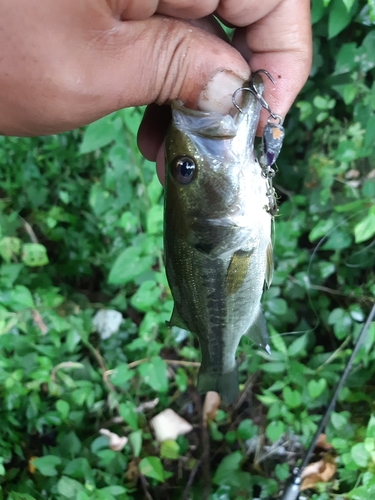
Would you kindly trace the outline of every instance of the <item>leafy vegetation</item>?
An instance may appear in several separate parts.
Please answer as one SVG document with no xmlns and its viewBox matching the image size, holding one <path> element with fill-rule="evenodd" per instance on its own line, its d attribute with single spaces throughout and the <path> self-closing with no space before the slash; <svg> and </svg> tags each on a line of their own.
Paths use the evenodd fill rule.
<svg viewBox="0 0 375 500">
<path fill-rule="evenodd" d="M 243 338 L 238 354 L 242 395 L 237 405 L 207 412 L 207 423 L 202 423 L 202 402 L 194 390 L 199 356 L 196 341 L 186 331 L 165 326 L 173 307 L 164 272 L 162 252 L 162 191 L 151 164 L 141 158 L 134 141 L 142 110 L 128 109 L 113 114 L 80 131 L 43 138 L 0 138 L 0 500 L 60 499 L 101 500 L 143 498 L 200 499 L 211 485 L 211 500 L 275 498 L 310 441 L 375 297 L 375 29 L 375 5 L 373 0 L 314 0 L 312 7 L 314 35 L 314 60 L 311 76 L 287 120 L 287 133 L 276 182 L 281 204 L 276 229 L 274 282 L 264 296 L 263 305 L 271 333 L 272 355 L 259 351 Z M 304 491 L 313 500 L 341 498 L 364 500 L 375 498 L 375 327 L 373 323 L 327 428 L 325 445 L 317 449 L 314 459 L 332 463 L 337 475 Z M 159 443 L 150 419 L 168 407 L 193 425 L 192 432 Z"/>
</svg>

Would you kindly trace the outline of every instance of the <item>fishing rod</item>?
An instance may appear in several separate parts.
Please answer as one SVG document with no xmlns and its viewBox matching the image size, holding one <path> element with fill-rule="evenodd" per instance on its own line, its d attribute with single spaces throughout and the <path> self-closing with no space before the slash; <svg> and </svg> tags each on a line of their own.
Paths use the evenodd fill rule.
<svg viewBox="0 0 375 500">
<path fill-rule="evenodd" d="M 322 418 L 306 452 L 299 467 L 295 467 L 287 482 L 287 485 L 285 490 L 279 500 L 297 500 L 300 492 L 301 479 L 301 475 L 304 469 L 307 465 L 315 448 L 317 441 L 325 426 L 330 415 L 334 408 L 340 391 L 348 376 L 355 358 L 362 342 L 375 316 L 375 304 L 374 304 L 360 333 L 354 347 L 353 351 L 339 380 L 336 387 L 330 402 Z"/>
</svg>

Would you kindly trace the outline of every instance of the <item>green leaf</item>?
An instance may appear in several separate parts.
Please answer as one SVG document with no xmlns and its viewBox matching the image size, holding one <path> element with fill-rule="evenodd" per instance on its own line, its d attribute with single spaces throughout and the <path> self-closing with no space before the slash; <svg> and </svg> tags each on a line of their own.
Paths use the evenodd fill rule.
<svg viewBox="0 0 375 500">
<path fill-rule="evenodd" d="M 139 464 L 139 469 L 142 474 L 147 477 L 153 478 L 160 482 L 164 482 L 165 478 L 164 471 L 162 464 L 159 458 L 154 456 L 150 456 L 142 459 Z"/>
<path fill-rule="evenodd" d="M 32 496 L 26 493 L 21 493 L 12 491 L 9 493 L 9 497 L 8 495 L 7 500 L 36 500 L 35 497 Z"/>
<path fill-rule="evenodd" d="M 278 298 L 274 298 L 267 301 L 267 307 L 269 311 L 276 315 L 281 316 L 287 313 L 287 304 L 285 300 L 286 299 Z"/>
<path fill-rule="evenodd" d="M 362 43 L 361 47 L 362 51 L 361 58 L 361 68 L 363 72 L 367 72 L 375 67 L 374 52 L 375 54 L 375 33 L 372 29 L 365 37 Z"/>
<path fill-rule="evenodd" d="M 284 340 L 280 334 L 273 330 L 272 335 L 271 333 L 270 338 L 271 342 L 276 350 L 281 353 L 285 355 L 287 355 L 287 347 Z"/>
<path fill-rule="evenodd" d="M 101 148 L 107 145 L 116 139 L 118 132 L 120 123 L 114 119 L 115 114 L 111 114 L 87 126 L 84 133 L 83 140 L 80 146 L 79 151 L 80 154 L 85 154 Z"/>
<path fill-rule="evenodd" d="M 13 256 L 15 256 L 19 255 L 21 245 L 21 241 L 19 238 L 13 237 L 5 237 L 0 240 L 0 256 L 6 261 L 4 262 L 10 263 L 11 260 Z"/>
<path fill-rule="evenodd" d="M 309 394 L 312 398 L 316 398 L 320 396 L 323 392 L 325 389 L 327 385 L 326 379 L 321 378 L 318 380 L 310 380 L 308 383 L 308 390 Z"/>
<path fill-rule="evenodd" d="M 312 242 L 319 238 L 323 237 L 324 236 L 335 226 L 335 222 L 334 219 L 330 218 L 325 218 L 320 220 L 317 224 L 311 231 L 309 235 L 309 240 Z"/>
<path fill-rule="evenodd" d="M 351 456 L 354 461 L 359 467 L 363 467 L 363 468 L 367 467 L 370 456 L 364 444 L 365 443 L 358 443 L 351 447 Z"/>
<path fill-rule="evenodd" d="M 322 247 L 323 250 L 340 250 L 348 248 L 352 244 L 352 239 L 349 233 L 345 229 L 335 228 L 330 234 L 327 240 Z"/>
<path fill-rule="evenodd" d="M 2 297 L 2 303 L 14 311 L 21 311 L 25 309 L 30 309 L 35 308 L 34 300 L 29 289 L 22 285 L 17 285 L 8 293 Z M 0 292 L 1 295 L 1 289 Z"/>
<path fill-rule="evenodd" d="M 160 446 L 160 456 L 163 458 L 172 460 L 176 460 L 179 458 L 180 454 L 180 448 L 177 442 L 171 439 L 162 442 Z"/>
<path fill-rule="evenodd" d="M 350 11 L 352 8 L 356 0 L 343 0 L 343 2 L 348 12 L 350 12 Z"/>
<path fill-rule="evenodd" d="M 66 420 L 69 414 L 70 408 L 70 407 L 69 403 L 64 400 L 58 400 L 55 404 L 57 411 L 60 413 L 62 420 Z"/>
<path fill-rule="evenodd" d="M 37 267 L 46 265 L 49 262 L 45 246 L 37 243 L 25 243 L 22 248 L 22 260 L 27 266 L 32 267 Z"/>
<path fill-rule="evenodd" d="M 77 481 L 66 476 L 62 476 L 60 480 L 59 480 L 57 484 L 57 488 L 58 492 L 66 498 L 71 498 L 75 499 L 77 498 L 77 494 L 82 490 L 83 490 L 83 485 Z"/>
<path fill-rule="evenodd" d="M 281 373 L 285 371 L 286 370 L 286 366 L 285 362 L 270 362 L 272 363 L 263 364 L 260 368 L 264 371 L 268 373 Z"/>
<path fill-rule="evenodd" d="M 373 147 L 375 143 L 375 115 L 373 115 L 367 120 L 365 136 L 364 143 L 366 148 L 373 148 Z"/>
<path fill-rule="evenodd" d="M 147 312 L 159 301 L 159 297 L 161 293 L 161 290 L 158 285 L 154 281 L 150 280 L 145 280 L 140 286 L 136 292 L 132 297 L 130 301 L 131 305 L 136 309 L 143 312 Z"/>
<path fill-rule="evenodd" d="M 266 428 L 265 434 L 270 441 L 273 442 L 277 441 L 285 432 L 286 431 L 285 424 L 281 421 L 274 421 L 269 424 Z"/>
<path fill-rule="evenodd" d="M 340 48 L 336 58 L 335 75 L 340 75 L 344 73 L 348 73 L 354 69 L 357 64 L 355 58 L 356 56 L 357 44 L 353 43 L 344 43 Z"/>
<path fill-rule="evenodd" d="M 258 426 L 254 425 L 251 419 L 243 419 L 239 424 L 237 429 L 237 433 L 239 437 L 243 440 L 247 440 L 250 439 L 256 435 L 257 435 L 258 431 Z"/>
<path fill-rule="evenodd" d="M 328 25 L 328 39 L 331 39 L 336 36 L 344 29 L 348 26 L 352 17 L 351 13 L 347 9 L 345 5 L 343 0 L 333 0 L 330 7 Z"/>
<path fill-rule="evenodd" d="M 151 268 L 154 259 L 151 255 L 145 256 L 141 256 L 141 248 L 134 246 L 125 249 L 116 259 L 111 268 L 108 279 L 108 283 L 114 285 L 123 285 L 129 282 L 147 270 Z"/>
<path fill-rule="evenodd" d="M 50 477 L 58 474 L 56 467 L 62 463 L 60 457 L 53 455 L 46 455 L 32 460 L 32 465 L 35 466 L 38 471 L 44 476 Z"/>
<path fill-rule="evenodd" d="M 143 441 L 142 434 L 142 430 L 138 430 L 129 434 L 128 439 L 133 451 L 133 453 L 135 457 L 139 457 L 140 453 L 142 449 L 142 439 Z"/>
<path fill-rule="evenodd" d="M 167 365 L 160 357 L 156 356 L 151 358 L 150 362 L 142 363 L 138 368 L 139 373 L 145 383 L 149 385 L 153 389 L 158 392 L 166 392 L 168 388 Z"/>
<path fill-rule="evenodd" d="M 129 385 L 128 383 L 134 375 L 134 371 L 130 370 L 126 363 L 121 363 L 113 369 L 113 371 L 110 376 L 111 383 L 118 387 L 123 389 L 127 389 Z"/>
<path fill-rule="evenodd" d="M 147 214 L 147 233 L 151 235 L 156 234 L 161 234 L 163 229 L 163 206 L 159 205 L 153 205 Z"/>
<path fill-rule="evenodd" d="M 126 401 L 125 403 L 121 403 L 119 406 L 119 411 L 120 415 L 124 420 L 131 428 L 134 431 L 138 430 L 138 415 L 135 410 L 136 410 L 136 406 L 130 401 Z"/>
<path fill-rule="evenodd" d="M 361 243 L 369 239 L 375 235 L 375 213 L 369 212 L 367 216 L 360 222 L 354 227 L 355 243 Z"/>
<path fill-rule="evenodd" d="M 292 390 L 289 386 L 285 386 L 282 391 L 284 401 L 289 408 L 296 408 L 300 406 L 301 404 L 301 395 L 299 391 L 297 390 Z"/>
<path fill-rule="evenodd" d="M 216 471 L 212 480 L 214 484 L 220 485 L 221 484 L 227 484 L 231 478 L 234 472 L 239 471 L 240 469 L 243 458 L 240 450 L 230 454 L 223 458 L 216 470 Z"/>
<path fill-rule="evenodd" d="M 63 470 L 63 474 L 75 478 L 82 478 L 86 480 L 92 480 L 92 476 L 93 476 L 91 468 L 89 463 L 87 459 L 83 457 L 79 457 L 70 461 Z"/>
<path fill-rule="evenodd" d="M 344 310 L 340 308 L 336 308 L 332 310 L 328 317 L 328 324 L 333 325 L 334 332 L 336 337 L 340 340 L 346 337 L 350 333 L 351 327 L 353 322 L 350 314 Z"/>
<path fill-rule="evenodd" d="M 289 474 L 289 467 L 287 463 L 282 463 L 284 464 L 276 464 L 275 469 L 275 474 L 277 479 L 281 481 L 285 481 L 288 478 Z"/>
<path fill-rule="evenodd" d="M 110 495 L 112 498 L 116 496 L 122 495 L 126 493 L 126 489 L 122 486 L 116 485 L 112 485 L 99 489 L 101 490 L 98 490 L 102 496 L 99 499 L 96 495 L 94 500 L 106 500 L 110 498 Z M 124 498 L 128 498 L 127 496 Z"/>
<path fill-rule="evenodd" d="M 339 430 L 343 429 L 346 425 L 348 421 L 347 417 L 342 413 L 332 412 L 330 418 L 332 424 L 335 429 Z"/>
<path fill-rule="evenodd" d="M 295 357 L 299 355 L 302 356 L 304 355 L 307 347 L 308 341 L 308 334 L 307 332 L 302 335 L 299 336 L 289 345 L 288 350 L 288 355 L 291 357 Z"/>
<path fill-rule="evenodd" d="M 182 393 L 186 392 L 188 384 L 188 377 L 186 373 L 183 369 L 179 367 L 176 372 L 175 375 L 175 382 L 180 392 Z"/>
</svg>

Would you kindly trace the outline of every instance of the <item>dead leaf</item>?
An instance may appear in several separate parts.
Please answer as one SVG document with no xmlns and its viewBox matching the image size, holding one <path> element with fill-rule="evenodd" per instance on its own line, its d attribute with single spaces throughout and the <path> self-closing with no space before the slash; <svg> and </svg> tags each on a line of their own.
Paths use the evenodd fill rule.
<svg viewBox="0 0 375 500">
<path fill-rule="evenodd" d="M 333 457 L 327 454 L 322 459 L 317 462 L 312 463 L 307 466 L 302 472 L 301 477 L 302 481 L 300 489 L 301 491 L 310 488 L 314 487 L 315 484 L 321 482 L 328 482 L 332 478 L 336 471 L 336 466 L 335 461 Z"/>
<path fill-rule="evenodd" d="M 159 398 L 158 398 L 153 399 L 153 400 L 141 403 L 135 410 L 136 413 L 140 413 L 146 410 L 150 410 L 156 407 L 159 402 Z"/>
<path fill-rule="evenodd" d="M 100 428 L 99 433 L 108 437 L 110 449 L 114 451 L 120 451 L 124 448 L 128 441 L 128 438 L 124 436 L 122 437 L 121 437 L 116 434 L 111 432 L 107 429 L 101 429 Z"/>
<path fill-rule="evenodd" d="M 328 451 L 332 450 L 332 445 L 326 441 L 326 434 L 322 434 L 324 433 L 320 434 L 316 442 L 316 448 L 320 448 L 326 451 Z"/>
<path fill-rule="evenodd" d="M 221 399 L 218 393 L 213 391 L 209 391 L 206 395 L 204 402 L 203 409 L 203 420 L 205 424 L 206 424 L 208 420 L 211 421 L 215 419 L 217 409 L 218 409 L 220 405 Z"/>
<path fill-rule="evenodd" d="M 178 436 L 183 435 L 194 429 L 191 424 L 181 417 L 171 409 L 166 409 L 151 419 L 151 423 L 154 429 L 155 435 L 158 442 L 163 442 L 169 439 L 176 440 Z"/>
<path fill-rule="evenodd" d="M 27 468 L 29 473 L 34 474 L 36 470 L 36 468 L 34 464 L 33 465 L 33 460 L 37 459 L 39 457 L 35 456 L 33 456 L 29 459 Z"/>
</svg>

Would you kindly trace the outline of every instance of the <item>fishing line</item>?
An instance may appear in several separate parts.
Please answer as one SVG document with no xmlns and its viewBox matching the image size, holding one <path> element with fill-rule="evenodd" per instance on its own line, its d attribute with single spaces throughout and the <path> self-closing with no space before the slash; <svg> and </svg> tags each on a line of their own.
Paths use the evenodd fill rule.
<svg viewBox="0 0 375 500">
<path fill-rule="evenodd" d="M 360 213 L 366 209 L 361 209 L 350 215 L 330 229 L 320 240 L 314 249 L 311 255 L 307 269 L 306 277 L 304 280 L 306 294 L 307 296 L 309 305 L 317 321 L 315 325 L 311 328 L 305 330 L 288 332 L 279 333 L 280 336 L 293 335 L 302 335 L 306 333 L 311 333 L 315 331 L 320 324 L 320 319 L 311 297 L 311 291 L 315 285 L 310 282 L 310 275 L 312 274 L 312 270 L 311 270 L 313 262 L 317 253 L 322 246 L 329 238 L 333 232 L 344 224 L 348 221 L 356 216 Z M 299 286 L 303 287 L 298 283 Z"/>
<path fill-rule="evenodd" d="M 375 316 L 375 304 L 374 304 L 369 314 L 346 365 L 346 366 L 335 389 L 330 402 L 323 415 L 316 431 L 303 458 L 300 466 L 295 468 L 287 483 L 287 486 L 279 500 L 297 500 L 300 492 L 301 479 L 301 475 L 305 467 L 307 466 L 316 446 L 316 443 L 326 424 L 329 417 L 335 406 L 339 393 L 345 382 L 349 374 L 354 361 L 363 340 Z"/>
<path fill-rule="evenodd" d="M 351 255 L 351 258 L 357 257 L 361 255 L 362 253 L 366 253 L 371 247 L 375 246 L 375 239 L 365 247 L 357 252 Z M 361 266 L 357 264 L 349 264 L 347 260 L 345 263 L 345 264 L 347 267 L 352 268 L 357 268 L 362 267 L 367 264 L 367 262 L 363 262 L 361 265 Z"/>
</svg>

